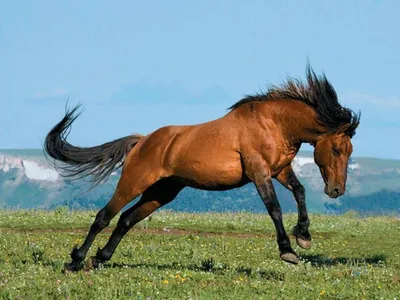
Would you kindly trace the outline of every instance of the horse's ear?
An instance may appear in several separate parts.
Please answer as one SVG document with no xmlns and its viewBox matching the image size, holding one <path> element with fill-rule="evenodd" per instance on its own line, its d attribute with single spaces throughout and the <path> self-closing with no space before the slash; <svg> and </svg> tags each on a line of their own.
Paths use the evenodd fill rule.
<svg viewBox="0 0 400 300">
<path fill-rule="evenodd" d="M 336 132 L 339 133 L 346 133 L 352 125 L 351 123 L 347 123 L 345 124 L 340 127 L 339 128 Z"/>
<path fill-rule="evenodd" d="M 353 123 L 347 123 L 341 126 L 336 132 L 337 133 L 343 133 L 347 135 L 351 138 L 355 135 L 357 127 L 358 127 L 359 123 L 360 122 L 355 122 Z"/>
</svg>

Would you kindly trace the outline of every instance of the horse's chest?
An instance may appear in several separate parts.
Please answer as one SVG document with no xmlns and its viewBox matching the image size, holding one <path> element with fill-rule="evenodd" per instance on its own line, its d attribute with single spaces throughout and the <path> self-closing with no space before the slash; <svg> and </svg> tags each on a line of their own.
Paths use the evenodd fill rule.
<svg viewBox="0 0 400 300">
<path fill-rule="evenodd" d="M 296 154 L 295 153 L 291 154 L 282 154 L 271 167 L 272 172 L 273 176 L 275 176 L 280 173 L 283 169 L 292 163 Z"/>
</svg>

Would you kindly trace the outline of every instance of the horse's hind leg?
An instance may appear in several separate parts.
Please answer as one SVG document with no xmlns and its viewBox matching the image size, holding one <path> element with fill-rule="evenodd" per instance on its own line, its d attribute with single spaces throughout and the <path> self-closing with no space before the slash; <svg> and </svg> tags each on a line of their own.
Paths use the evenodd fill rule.
<svg viewBox="0 0 400 300">
<path fill-rule="evenodd" d="M 95 257 L 92 257 L 92 265 L 96 268 L 100 262 L 101 263 L 110 260 L 114 252 L 124 235 L 136 224 L 151 214 L 157 209 L 170 202 L 175 199 L 175 198 L 184 186 L 169 179 L 164 179 L 154 184 L 154 185 L 144 192 L 139 202 L 122 214 L 115 229 L 104 248 L 98 251 Z"/>
<path fill-rule="evenodd" d="M 113 217 L 128 203 L 141 194 L 158 179 L 154 174 L 147 176 L 137 177 L 142 172 L 137 172 L 133 179 L 131 172 L 126 172 L 126 169 L 122 174 L 117 186 L 116 190 L 109 203 L 97 213 L 95 220 L 91 226 L 86 238 L 81 247 L 72 249 L 71 256 L 72 262 L 65 265 L 66 270 L 75 271 L 79 270 L 82 266 L 81 263 L 85 258 L 88 251 L 98 233 L 100 233 L 104 228 L 108 226 Z"/>
<path fill-rule="evenodd" d="M 102 209 L 97 213 L 95 220 L 92 224 L 84 242 L 81 247 L 78 248 L 77 246 L 74 247 L 70 255 L 72 260 L 71 263 L 65 265 L 65 269 L 69 271 L 78 271 L 81 267 L 81 263 L 85 258 L 88 251 L 90 247 L 98 233 L 102 231 L 108 225 L 110 221 L 117 213 L 117 212 L 113 210 L 108 204 Z"/>
</svg>

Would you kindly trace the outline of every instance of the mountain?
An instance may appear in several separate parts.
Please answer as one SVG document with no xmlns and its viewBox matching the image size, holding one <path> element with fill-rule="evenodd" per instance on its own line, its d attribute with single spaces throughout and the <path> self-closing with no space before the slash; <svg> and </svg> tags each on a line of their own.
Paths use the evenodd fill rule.
<svg viewBox="0 0 400 300">
<path fill-rule="evenodd" d="M 0 208 L 19 209 L 53 209 L 59 206 L 66 206 L 76 209 L 98 209 L 107 203 L 113 192 L 119 177 L 119 171 L 115 172 L 106 183 L 89 191 L 89 184 L 83 180 L 73 181 L 64 179 L 49 165 L 44 156 L 42 150 L 32 149 L 22 150 L 0 150 Z M 323 192 L 324 185 L 318 169 L 313 160 L 313 152 L 299 152 L 293 163 L 294 169 L 307 191 L 307 204 L 310 211 L 320 213 L 343 213 L 349 210 L 356 210 L 363 214 L 400 214 L 400 160 L 388 160 L 372 158 L 356 157 L 352 158 L 349 164 L 347 190 L 346 195 L 335 200 L 328 198 Z M 241 188 L 228 191 L 216 192 L 203 191 L 186 188 L 181 192 L 176 200 L 169 204 L 164 208 L 182 211 L 239 211 L 244 210 L 256 212 L 265 212 L 265 208 L 252 183 Z M 296 212 L 296 204 L 290 192 L 283 188 L 278 182 L 274 182 L 281 205 L 284 212 Z"/>
</svg>

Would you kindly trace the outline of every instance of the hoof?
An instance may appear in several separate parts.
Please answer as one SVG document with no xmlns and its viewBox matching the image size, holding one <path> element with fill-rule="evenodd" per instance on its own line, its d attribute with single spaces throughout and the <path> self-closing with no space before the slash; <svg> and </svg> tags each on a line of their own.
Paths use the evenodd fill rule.
<svg viewBox="0 0 400 300">
<path fill-rule="evenodd" d="M 64 274 L 73 272 L 77 272 L 83 268 L 83 264 L 80 262 L 73 262 L 69 263 L 65 263 L 64 266 L 63 272 Z"/>
<path fill-rule="evenodd" d="M 294 264 L 298 264 L 299 262 L 299 260 L 297 256 L 295 255 L 297 254 L 292 253 L 288 252 L 290 253 L 283 253 L 280 255 L 281 259 L 289 263 Z"/>
<path fill-rule="evenodd" d="M 296 241 L 297 245 L 304 249 L 310 249 L 311 247 L 311 242 L 310 240 L 306 240 L 299 237 L 296 237 Z"/>
</svg>

